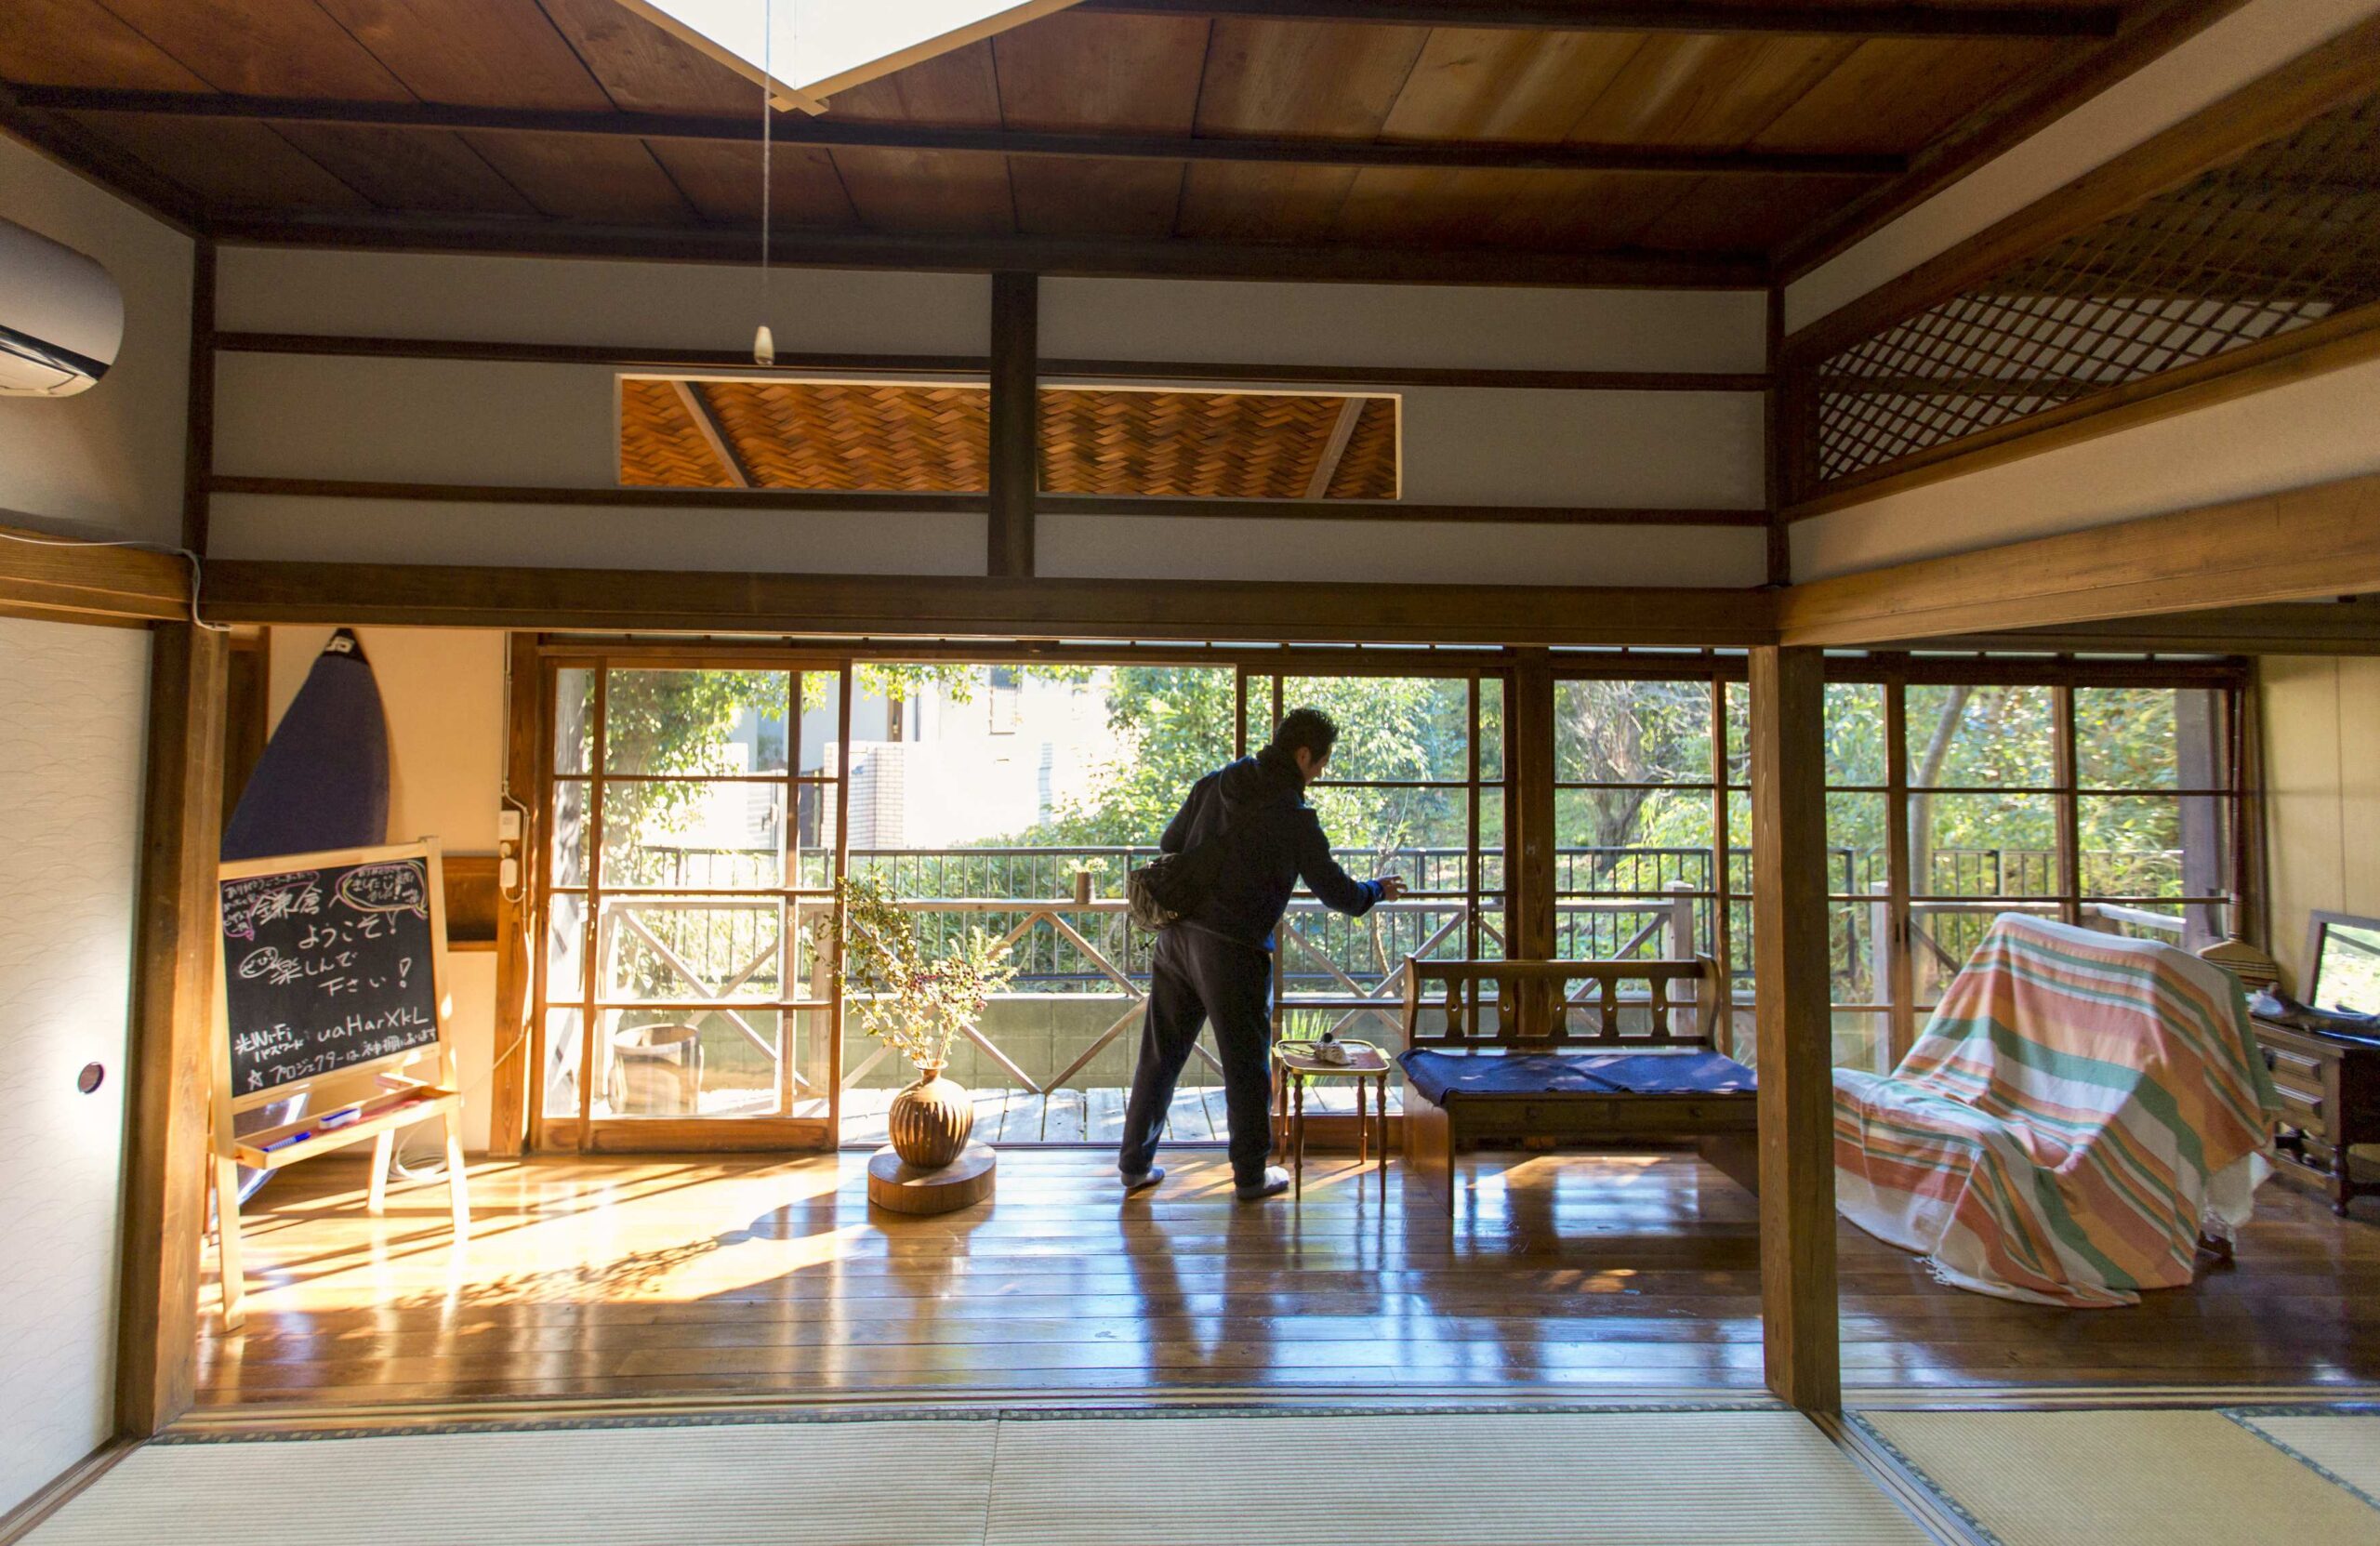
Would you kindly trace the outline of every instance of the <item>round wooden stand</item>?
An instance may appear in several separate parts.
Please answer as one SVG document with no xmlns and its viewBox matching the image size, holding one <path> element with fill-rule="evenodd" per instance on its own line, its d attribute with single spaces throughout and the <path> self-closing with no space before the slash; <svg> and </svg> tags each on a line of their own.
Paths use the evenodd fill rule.
<svg viewBox="0 0 2380 1546">
<path fill-rule="evenodd" d="M 876 1152 L 868 1162 L 868 1193 L 871 1203 L 893 1212 L 914 1215 L 938 1214 L 969 1207 L 993 1196 L 997 1158 L 995 1151 L 982 1143 L 970 1142 L 953 1163 L 934 1170 L 919 1170 L 907 1166 L 889 1144 Z"/>
</svg>

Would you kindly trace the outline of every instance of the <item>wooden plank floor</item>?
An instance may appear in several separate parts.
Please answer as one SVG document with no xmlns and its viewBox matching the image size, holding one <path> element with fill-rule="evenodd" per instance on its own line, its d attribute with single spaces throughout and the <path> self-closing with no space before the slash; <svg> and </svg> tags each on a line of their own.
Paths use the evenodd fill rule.
<svg viewBox="0 0 2380 1546">
<path fill-rule="evenodd" d="M 1120 1141 L 1127 1090 L 1108 1087 L 1058 1090 L 1044 1095 L 1026 1089 L 981 1089 L 971 1090 L 976 1114 L 974 1137 L 999 1146 L 1088 1143 L 1112 1146 Z M 1179 1086 L 1170 1113 L 1169 1142 L 1200 1143 L 1225 1141 L 1230 1131 L 1221 1087 Z M 843 1138 L 846 1144 L 873 1148 L 888 1142 L 887 1116 L 893 1088 L 853 1089 L 842 1093 Z M 1308 1113 L 1353 1116 L 1355 1090 L 1346 1080 L 1317 1082 L 1308 1092 Z M 1391 1111 L 1400 1109 L 1395 1090 L 1391 1093 Z"/>
<path fill-rule="evenodd" d="M 462 1254 L 450 1249 L 439 1186 L 395 1189 L 382 1219 L 364 1213 L 361 1166 L 330 1159 L 285 1171 L 253 1205 L 248 1325 L 224 1334 L 210 1277 L 201 1354 L 202 1400 L 209 1405 L 1005 1390 L 1084 1394 L 1156 1389 L 1601 1390 L 1686 1385 L 1754 1391 L 1762 1381 L 1755 1208 L 1751 1197 L 1686 1154 L 1522 1156 L 1479 1171 L 1473 1205 L 1451 1225 L 1392 1172 L 1386 1201 L 1346 1155 L 1311 1159 L 1303 1203 L 1235 1204 L 1220 1152 L 1174 1148 L 1161 1189 L 1122 1201 L 1105 1154 L 1046 1149 L 1005 1153 L 995 1203 L 938 1220 L 872 1216 L 864 1198 L 863 1156 L 549 1158 L 474 1167 L 477 1236 Z M 1990 1300 L 1934 1284 L 1918 1262 L 1844 1227 L 1845 1377 L 1854 1387 L 2339 1383 L 2380 1379 L 2380 1223 L 2334 1221 L 2321 1206 L 2272 1185 L 2234 1268 L 2128 1311 L 2065 1312 Z"/>
</svg>

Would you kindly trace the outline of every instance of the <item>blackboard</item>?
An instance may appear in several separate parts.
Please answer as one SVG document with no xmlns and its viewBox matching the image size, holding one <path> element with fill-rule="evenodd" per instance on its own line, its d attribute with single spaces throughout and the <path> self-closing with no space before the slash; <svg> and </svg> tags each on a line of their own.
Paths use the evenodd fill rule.
<svg viewBox="0 0 2380 1546">
<path fill-rule="evenodd" d="M 218 882 L 223 954 L 223 999 L 232 1100 L 242 1101 L 276 1088 L 337 1073 L 434 1045 L 440 1040 L 438 948 L 429 856 L 376 857 L 262 873 L 255 862 Z"/>
</svg>

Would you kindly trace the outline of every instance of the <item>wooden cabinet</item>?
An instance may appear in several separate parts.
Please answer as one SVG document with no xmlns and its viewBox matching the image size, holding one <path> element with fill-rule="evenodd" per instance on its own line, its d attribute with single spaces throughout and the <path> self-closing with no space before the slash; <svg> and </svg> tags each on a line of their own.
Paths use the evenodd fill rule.
<svg viewBox="0 0 2380 1546">
<path fill-rule="evenodd" d="M 2276 1151 L 2281 1174 L 2328 1195 L 2334 1211 L 2344 1216 L 2354 1196 L 2380 1190 L 2380 1181 L 2355 1179 L 2347 1150 L 2356 1144 L 2380 1143 L 2380 1047 L 2338 1041 L 2259 1020 L 2252 1024 L 2281 1103 Z"/>
</svg>

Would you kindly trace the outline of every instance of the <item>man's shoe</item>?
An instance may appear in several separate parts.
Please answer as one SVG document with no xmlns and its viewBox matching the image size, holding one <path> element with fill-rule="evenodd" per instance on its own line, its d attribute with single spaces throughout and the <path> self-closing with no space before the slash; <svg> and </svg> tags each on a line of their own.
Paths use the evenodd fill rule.
<svg viewBox="0 0 2380 1546">
<path fill-rule="evenodd" d="M 1261 1181 L 1254 1184 L 1242 1184 L 1236 1189 L 1236 1197 L 1242 1202 L 1250 1202 L 1283 1194 L 1289 1190 L 1291 1184 L 1289 1172 L 1281 1166 L 1267 1167 Z"/>
<path fill-rule="evenodd" d="M 1164 1179 L 1166 1172 L 1162 1167 L 1154 1167 L 1138 1174 L 1120 1174 L 1127 1196 L 1153 1187 Z"/>
</svg>

